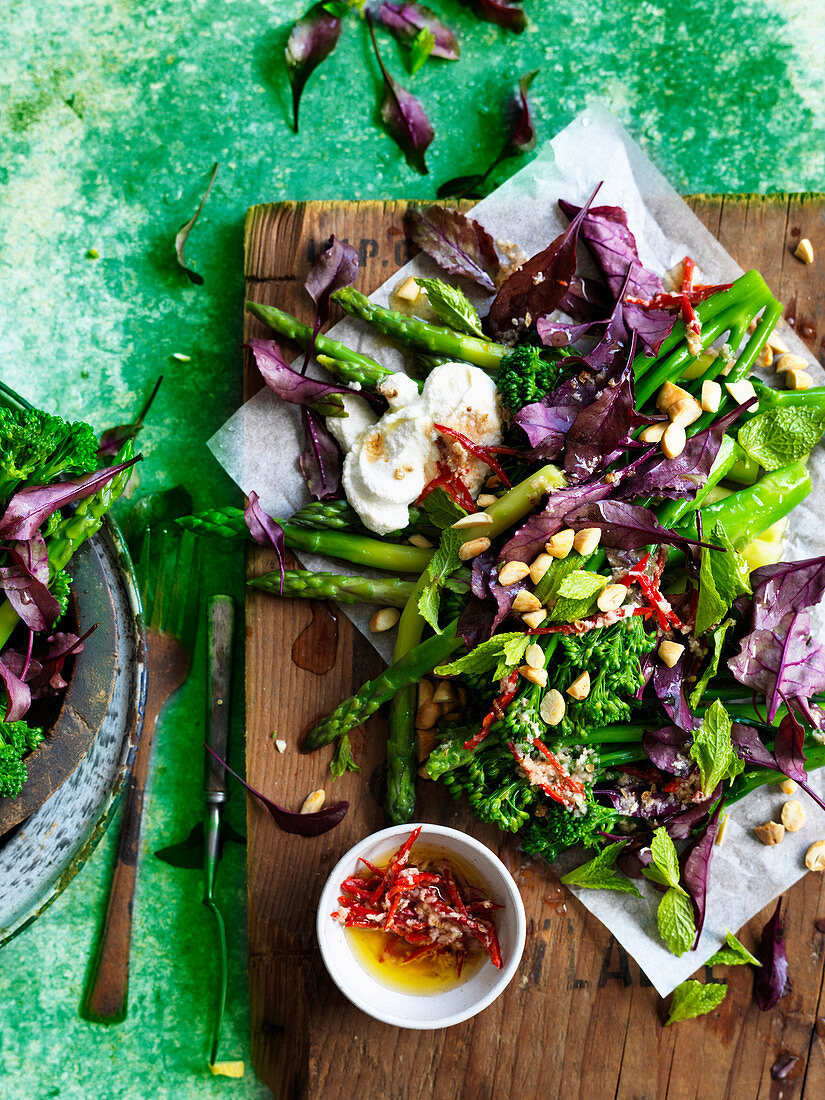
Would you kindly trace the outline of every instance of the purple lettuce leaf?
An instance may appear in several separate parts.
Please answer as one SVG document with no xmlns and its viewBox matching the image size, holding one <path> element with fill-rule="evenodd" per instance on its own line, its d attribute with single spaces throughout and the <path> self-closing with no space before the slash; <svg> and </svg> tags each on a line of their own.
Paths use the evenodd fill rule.
<svg viewBox="0 0 825 1100">
<path fill-rule="evenodd" d="M 775 752 L 771 753 L 762 741 L 759 732 L 752 727 L 736 723 L 732 726 L 731 741 L 737 756 L 747 764 L 767 768 L 782 774 L 793 780 L 825 811 L 825 800 L 810 786 L 805 768 L 804 732 L 790 712 L 780 724 L 775 737 Z"/>
<path fill-rule="evenodd" d="M 634 385 L 634 372 L 630 364 L 631 354 L 625 367 L 617 379 L 611 378 L 593 402 L 581 409 L 565 437 L 564 468 L 570 479 L 584 482 L 609 462 L 618 445 L 626 440 L 633 423 L 635 406 Z"/>
<path fill-rule="evenodd" d="M 411 242 L 430 256 L 439 266 L 450 274 L 469 278 L 491 293 L 495 292 L 495 279 L 499 271 L 500 263 L 492 237 L 478 222 L 457 210 L 435 205 L 426 208 L 410 206 L 405 218 L 405 228 Z"/>
<path fill-rule="evenodd" d="M 781 917 L 781 908 L 783 899 L 780 895 L 773 913 L 762 931 L 760 942 L 754 953 L 762 965 L 756 973 L 754 981 L 754 994 L 758 1006 L 763 1012 L 772 1009 L 784 995 L 792 989 L 790 978 L 784 936 L 784 929 Z"/>
<path fill-rule="evenodd" d="M 327 832 L 339 824 L 346 815 L 349 805 L 348 801 L 341 801 L 325 806 L 321 810 L 311 813 L 294 813 L 283 808 L 251 786 L 222 759 L 209 745 L 204 742 L 204 747 L 247 791 L 260 801 L 283 831 L 307 837 L 315 837 Z"/>
<path fill-rule="evenodd" d="M 489 550 L 473 559 L 470 584 L 471 594 L 459 616 L 458 631 L 470 650 L 493 635 L 500 624 L 511 612 L 513 603 L 518 592 L 525 588 L 525 581 L 520 581 L 507 587 L 498 584 L 495 551 Z"/>
<path fill-rule="evenodd" d="M 593 322 L 606 320 L 610 315 L 615 303 L 606 287 L 599 281 L 581 276 L 577 274 L 573 278 L 567 291 L 557 308 L 576 321 L 583 322 L 588 321 Z"/>
<path fill-rule="evenodd" d="M 602 546 L 624 549 L 635 549 L 649 544 L 670 545 L 684 550 L 691 546 L 709 546 L 698 540 L 688 538 L 662 526 L 651 510 L 642 506 L 619 501 L 605 499 L 576 508 L 565 516 L 565 526 L 569 526 L 576 530 L 587 527 L 599 527 L 602 532 Z"/>
<path fill-rule="evenodd" d="M 423 175 L 428 174 L 425 158 L 426 151 L 434 137 L 434 130 L 419 100 L 396 82 L 387 71 L 380 56 L 370 14 L 366 16 L 375 54 L 384 82 L 384 98 L 381 108 L 381 117 L 389 133 L 402 150 L 410 167 Z"/>
<path fill-rule="evenodd" d="M 17 543 L 5 551 L 13 564 L 0 568 L 0 583 L 10 603 L 22 621 L 33 631 L 41 631 L 50 628 L 60 616 L 60 605 L 48 589 L 46 582 L 48 578 L 48 555 L 42 535 L 36 534 L 30 541 Z"/>
<path fill-rule="evenodd" d="M 800 1060 L 799 1056 L 794 1055 L 787 1051 L 784 1051 L 771 1066 L 770 1071 L 771 1078 L 775 1080 L 782 1080 L 786 1079 L 791 1075 L 794 1068 Z"/>
<path fill-rule="evenodd" d="M 603 500 L 611 491 L 612 486 L 604 482 L 596 483 L 558 490 L 550 496 L 544 509 L 529 518 L 503 547 L 499 556 L 499 560 L 516 560 L 530 563 L 541 552 L 549 538 L 567 525 L 567 514 L 578 510 L 582 504 Z"/>
<path fill-rule="evenodd" d="M 709 870 L 719 826 L 720 815 L 724 805 L 724 799 L 721 799 L 700 837 L 693 841 L 683 854 L 682 861 L 682 879 L 693 903 L 696 927 L 695 947 L 700 937 L 705 919 Z"/>
<path fill-rule="evenodd" d="M 553 348 L 561 348 L 577 342 L 590 332 L 595 327 L 608 324 L 605 318 L 592 319 L 581 322 L 575 322 L 571 324 L 553 320 L 546 316 L 542 316 L 537 319 L 536 328 L 539 337 L 544 345 Z"/>
<path fill-rule="evenodd" d="M 349 285 L 356 279 L 359 269 L 359 258 L 356 249 L 332 235 L 328 247 L 320 254 L 308 273 L 305 283 L 305 288 L 316 306 L 316 328 L 324 324 L 329 320 L 331 295 L 336 290 Z"/>
<path fill-rule="evenodd" d="M 356 393 L 350 387 L 322 382 L 298 373 L 285 360 L 278 344 L 273 341 L 264 339 L 250 339 L 245 346 L 252 352 L 255 363 L 266 385 L 281 399 L 294 404 L 303 405 L 322 416 L 342 416 L 343 408 L 338 395 Z M 365 392 L 357 395 L 376 400 L 374 395 Z"/>
<path fill-rule="evenodd" d="M 552 461 L 563 451 L 567 432 L 583 408 L 595 401 L 605 387 L 606 377 L 589 369 L 580 357 L 569 357 L 565 364 L 569 367 L 580 366 L 585 369 L 571 375 L 552 391 L 544 395 L 540 401 L 523 406 L 514 417 L 514 422 L 524 430 L 533 452 L 529 458 L 539 461 Z"/>
<path fill-rule="evenodd" d="M 134 439 L 142 429 L 147 415 L 163 381 L 163 376 L 160 376 L 134 422 L 117 426 L 106 430 L 100 434 L 97 452 L 98 456 L 114 456 L 118 454 L 124 444 Z"/>
<path fill-rule="evenodd" d="M 652 678 L 652 689 L 662 707 L 674 723 L 683 730 L 691 732 L 698 728 L 700 723 L 693 714 L 686 699 L 685 688 L 685 678 L 688 668 L 688 650 L 686 650 L 672 668 L 659 661 L 655 663 Z"/>
<path fill-rule="evenodd" d="M 303 407 L 301 412 L 305 438 L 305 448 L 299 456 L 299 466 L 312 496 L 318 500 L 334 498 L 338 495 L 340 483 L 340 452 L 321 419 L 313 412 Z"/>
<path fill-rule="evenodd" d="M 285 538 L 283 529 L 275 520 L 264 511 L 259 502 L 258 494 L 252 490 L 249 495 L 244 517 L 248 529 L 252 538 L 258 545 L 273 548 L 278 558 L 280 573 L 280 594 L 283 595 L 283 588 L 285 565 Z"/>
<path fill-rule="evenodd" d="M 298 121 L 300 100 L 307 81 L 315 70 L 334 50 L 340 37 L 342 26 L 341 20 L 327 10 L 323 1 L 314 4 L 293 26 L 285 50 L 286 68 L 292 91 L 294 132 L 298 134 Z"/>
<path fill-rule="evenodd" d="M 642 739 L 642 746 L 649 759 L 660 771 L 677 776 L 684 776 L 694 767 L 688 753 L 692 738 L 688 732 L 676 725 L 669 725 L 654 731 L 645 730 Z"/>
<path fill-rule="evenodd" d="M 552 313 L 564 297 L 576 272 L 576 247 L 580 225 L 596 192 L 594 191 L 587 204 L 562 233 L 542 251 L 528 260 L 505 280 L 492 303 L 487 320 L 493 336 L 514 332 L 527 327 L 540 315 Z"/>
<path fill-rule="evenodd" d="M 825 556 L 796 562 L 762 567 L 750 574 L 753 588 L 751 630 L 742 640 L 739 653 L 727 662 L 737 681 L 764 694 L 768 701 L 768 721 L 772 721 L 782 701 L 806 700 L 825 689 L 825 647 L 813 637 L 809 608 L 819 602 L 825 590 Z"/>
<path fill-rule="evenodd" d="M 0 522 L 0 539 L 26 541 L 32 539 L 44 522 L 60 508 L 93 495 L 113 478 L 138 461 L 141 456 L 136 456 L 129 461 L 72 479 L 45 486 L 29 485 L 13 495 Z"/>
<path fill-rule="evenodd" d="M 190 233 L 197 222 L 213 188 L 218 173 L 219 165 L 217 161 L 213 166 L 207 186 L 202 198 L 193 216 L 179 228 L 175 237 L 174 246 L 177 263 L 186 274 L 193 285 L 203 285 L 204 281 L 203 276 L 187 265 L 185 257 L 185 247 Z"/>
<path fill-rule="evenodd" d="M 635 332 L 648 352 L 654 354 L 663 340 L 671 332 L 676 316 L 664 311 L 649 311 L 639 306 L 622 303 L 624 296 L 650 298 L 664 288 L 658 275 L 644 267 L 639 258 L 635 237 L 628 227 L 626 212 L 618 207 L 604 206 L 590 209 L 582 223 L 579 236 L 596 261 L 616 303 L 621 301 L 626 330 Z M 568 218 L 575 219 L 582 209 L 561 199 L 559 205 Z"/>
<path fill-rule="evenodd" d="M 523 10 L 514 6 L 507 0 L 459 0 L 466 6 L 471 6 L 478 19 L 496 24 L 517 34 L 522 33 L 527 27 L 527 17 Z"/>
<path fill-rule="evenodd" d="M 752 402 L 747 402 L 733 410 L 690 438 L 680 455 L 671 460 L 659 452 L 655 452 L 636 468 L 632 476 L 623 480 L 618 494 L 624 499 L 643 497 L 693 498 L 700 487 L 704 485 L 718 453 L 722 439 L 731 425 Z"/>
<path fill-rule="evenodd" d="M 5 685 L 7 697 L 7 705 L 4 719 L 7 723 L 21 720 L 29 710 L 31 703 L 31 690 L 28 685 L 13 672 L 1 658 L 0 661 L 0 675 Z"/>
<path fill-rule="evenodd" d="M 423 28 L 432 31 L 434 41 L 431 56 L 453 61 L 458 60 L 460 55 L 459 45 L 453 32 L 441 22 L 431 9 L 420 3 L 395 3 L 383 2 L 378 10 L 378 14 L 382 22 L 395 37 L 406 44 L 411 44 Z"/>
</svg>

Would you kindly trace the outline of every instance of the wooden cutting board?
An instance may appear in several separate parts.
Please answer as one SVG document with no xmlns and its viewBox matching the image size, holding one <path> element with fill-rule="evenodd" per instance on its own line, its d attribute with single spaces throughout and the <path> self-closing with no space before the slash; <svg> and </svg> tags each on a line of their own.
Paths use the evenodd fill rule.
<svg viewBox="0 0 825 1100">
<path fill-rule="evenodd" d="M 311 722 L 381 669 L 380 659 L 346 618 L 325 605 L 275 599 L 251 589 L 247 602 L 247 773 L 251 784 L 292 809 L 313 789 L 324 786 L 329 800 L 350 799 L 350 811 L 341 825 L 317 840 L 283 834 L 254 801 L 249 801 L 248 906 L 253 1061 L 258 1074 L 280 1100 L 303 1097 L 480 1100 L 484 1098 L 623 1097 L 650 1100 L 825 1096 L 825 935 L 814 929 L 814 918 L 825 917 L 824 878 L 809 874 L 788 895 L 786 928 L 793 989 L 773 1012 L 762 1014 L 753 1004 L 751 971 L 745 967 L 728 969 L 729 995 L 720 1010 L 709 1017 L 663 1029 L 664 1003 L 608 931 L 560 886 L 547 866 L 526 863 L 513 839 L 477 822 L 436 785 L 421 782 L 420 818 L 462 828 L 488 843 L 513 870 L 525 901 L 529 935 L 521 967 L 506 993 L 479 1017 L 441 1032 L 408 1032 L 377 1023 L 350 1005 L 327 977 L 316 946 L 314 923 L 319 892 L 332 866 L 357 839 L 384 825 L 381 808 L 384 719 L 377 715 L 351 738 L 363 772 L 330 782 L 329 749 L 305 758 L 296 747 Z M 402 227 L 406 203 L 314 203 L 255 206 L 245 220 L 246 295 L 312 320 L 312 307 L 302 285 L 309 265 L 332 233 L 357 247 L 362 261 L 357 287 L 368 294 L 412 255 Z M 690 206 L 744 268 L 758 267 L 786 306 L 786 317 L 821 357 L 825 339 L 825 195 L 694 197 Z M 249 576 L 275 568 L 273 554 L 254 548 L 249 555 Z M 785 1081 L 772 1081 L 770 1069 L 784 1051 L 799 1057 Z M 808 268 L 791 255 L 801 235 L 811 239 L 817 256 Z M 746 926 L 742 939 L 752 947 L 766 918 L 766 910 Z M 267 336 L 266 328 L 246 314 L 244 336 Z M 244 380 L 247 398 L 261 385 L 247 361 Z M 272 732 L 289 742 L 286 754 L 276 752 Z"/>
</svg>

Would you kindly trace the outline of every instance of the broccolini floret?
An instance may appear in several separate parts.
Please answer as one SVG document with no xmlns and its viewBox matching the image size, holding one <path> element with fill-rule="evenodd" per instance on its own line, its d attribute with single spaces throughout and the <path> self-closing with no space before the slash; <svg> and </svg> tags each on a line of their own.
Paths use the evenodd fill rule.
<svg viewBox="0 0 825 1100">
<path fill-rule="evenodd" d="M 543 349 L 531 345 L 523 344 L 514 348 L 513 352 L 504 358 L 496 378 L 496 384 L 503 403 L 511 412 L 516 412 L 524 406 L 537 401 L 557 384 L 561 369 L 559 362 L 552 362 L 543 357 Z"/>
<path fill-rule="evenodd" d="M 567 703 L 564 717 L 555 730 L 558 734 L 568 739 L 596 727 L 629 721 L 637 690 L 643 685 L 641 659 L 654 646 L 655 634 L 645 632 L 643 617 L 631 615 L 609 626 L 591 630 L 581 635 L 559 635 L 559 642 L 564 656 L 556 649 L 556 659 L 549 665 L 550 685 L 561 692 Z M 571 699 L 565 691 L 577 676 L 584 670 L 590 673 L 591 685 L 588 695 L 582 700 Z"/>
<path fill-rule="evenodd" d="M 25 722 L 20 721 L 10 723 L 0 722 L 0 796 L 18 797 L 28 777 L 24 756 L 43 742 L 44 734 L 42 729 L 28 726 Z"/>
<path fill-rule="evenodd" d="M 92 427 L 84 422 L 70 423 L 37 409 L 17 410 L 0 408 L 0 500 L 6 501 L 24 481 L 30 484 L 48 484 L 61 474 L 77 474 L 97 469 L 97 441 Z"/>
<path fill-rule="evenodd" d="M 615 811 L 596 802 L 590 788 L 585 787 L 586 807 L 584 814 L 557 804 L 549 807 L 546 816 L 532 818 L 522 834 L 522 846 L 528 854 L 539 856 L 549 862 L 554 861 L 562 852 L 578 844 L 594 849 L 604 843 L 603 833 L 612 831 L 617 817 Z"/>
</svg>

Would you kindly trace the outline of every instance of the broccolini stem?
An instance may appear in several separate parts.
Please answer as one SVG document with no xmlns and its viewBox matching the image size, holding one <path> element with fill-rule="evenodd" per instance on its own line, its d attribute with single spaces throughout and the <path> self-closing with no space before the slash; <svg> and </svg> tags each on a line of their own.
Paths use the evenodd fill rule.
<svg viewBox="0 0 825 1100">
<path fill-rule="evenodd" d="M 460 644 L 460 639 L 456 639 L 456 623 L 451 623 L 441 635 L 435 635 L 418 644 L 403 657 L 361 688 L 358 693 L 341 703 L 334 711 L 311 730 L 301 747 L 302 752 L 311 752 L 330 743 L 343 733 L 347 733 L 361 724 L 385 702 L 389 701 L 401 688 L 415 684 L 438 664 L 443 663 Z"/>
<path fill-rule="evenodd" d="M 355 370 L 346 380 L 350 382 L 356 381 L 368 388 L 372 388 L 392 371 L 370 358 L 319 332 L 315 341 L 315 354 L 320 353 L 335 361 L 350 364 L 361 373 L 355 376 Z M 246 300 L 245 306 L 253 315 L 266 324 L 276 333 L 293 341 L 305 350 L 309 346 L 312 338 L 312 329 L 293 316 L 279 309 Z"/>
<path fill-rule="evenodd" d="M 390 703 L 389 720 L 389 732 L 386 747 L 386 775 L 385 810 L 388 820 L 393 824 L 403 824 L 413 819 L 416 799 L 414 772 L 416 755 L 415 720 L 417 685 L 413 682 L 404 685 L 395 693 Z M 427 582 L 426 574 L 422 574 L 416 583 L 407 601 L 399 621 L 393 657 L 394 665 L 410 654 L 421 642 L 424 622 L 418 607 L 419 598 Z"/>
<path fill-rule="evenodd" d="M 501 361 L 513 350 L 488 340 L 459 333 L 450 328 L 432 325 L 413 317 L 381 307 L 351 287 L 343 287 L 333 293 L 332 298 L 349 314 L 359 318 L 403 346 L 423 350 L 433 355 L 468 362 L 494 373 L 499 368 Z"/>
<path fill-rule="evenodd" d="M 374 579 L 365 577 L 340 575 L 324 572 L 316 573 L 305 570 L 286 570 L 283 575 L 283 589 L 281 593 L 281 574 L 277 570 L 254 578 L 247 582 L 249 586 L 288 598 L 329 599 L 344 604 L 371 603 L 386 606 L 404 607 L 414 588 L 414 583 L 393 578 Z"/>
</svg>

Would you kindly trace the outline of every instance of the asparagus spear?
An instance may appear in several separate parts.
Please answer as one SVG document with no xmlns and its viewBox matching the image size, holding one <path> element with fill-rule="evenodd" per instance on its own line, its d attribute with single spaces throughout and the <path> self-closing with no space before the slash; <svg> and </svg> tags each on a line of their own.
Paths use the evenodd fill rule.
<svg viewBox="0 0 825 1100">
<path fill-rule="evenodd" d="M 315 573 L 307 570 L 286 570 L 283 575 L 283 589 L 281 593 L 281 575 L 279 571 L 270 572 L 254 578 L 247 582 L 250 586 L 288 598 L 331 599 L 343 604 L 371 603 L 383 606 L 404 607 L 414 587 L 414 582 L 391 578 L 374 579 L 365 577 L 338 575 L 326 572 Z"/>
<path fill-rule="evenodd" d="M 322 333 L 318 333 L 315 342 L 315 352 L 328 357 L 330 362 L 324 366 L 343 381 L 357 382 L 366 388 L 374 388 L 379 381 L 393 372 L 368 356 L 355 351 Z M 309 346 L 312 338 L 312 329 L 289 314 L 277 308 L 246 301 L 246 307 L 253 315 L 266 324 L 277 334 L 292 340 L 305 350 Z M 345 373 L 339 364 L 349 364 Z"/>
<path fill-rule="evenodd" d="M 372 680 L 364 684 L 358 693 L 341 703 L 333 712 L 314 727 L 307 736 L 301 748 L 302 752 L 307 753 L 327 745 L 343 734 L 349 732 L 360 725 L 384 703 L 389 701 L 400 689 L 415 684 L 436 665 L 445 661 L 461 642 L 456 637 L 456 624 L 452 623 L 442 634 L 433 636 L 413 648 L 402 658 Z"/>
<path fill-rule="evenodd" d="M 280 525 L 344 531 L 351 533 L 366 533 L 366 529 L 352 506 L 346 500 L 312 501 L 287 519 L 275 519 Z M 186 529 L 205 536 L 225 538 L 249 538 L 249 531 L 245 521 L 243 508 L 235 506 L 225 506 L 178 518 L 176 522 Z M 412 505 L 409 509 L 410 524 L 402 531 L 394 532 L 386 538 L 402 537 L 421 528 L 431 531 L 425 512 Z"/>
<path fill-rule="evenodd" d="M 378 331 L 404 346 L 422 350 L 436 356 L 468 362 L 490 371 L 495 371 L 511 349 L 488 340 L 459 333 L 447 327 L 431 325 L 419 319 L 381 307 L 351 287 L 344 287 L 333 293 L 332 297 L 346 312 L 367 322 Z"/>
</svg>

